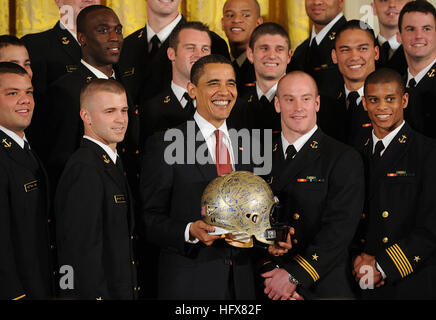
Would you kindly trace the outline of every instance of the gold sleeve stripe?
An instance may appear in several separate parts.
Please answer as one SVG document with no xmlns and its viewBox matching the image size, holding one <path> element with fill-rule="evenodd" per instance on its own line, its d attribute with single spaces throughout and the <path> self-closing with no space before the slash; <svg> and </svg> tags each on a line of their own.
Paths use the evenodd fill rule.
<svg viewBox="0 0 436 320">
<path fill-rule="evenodd" d="M 314 281 L 315 283 L 320 278 L 318 274 L 314 268 L 303 258 L 299 255 L 298 255 L 294 257 L 294 260 L 302 267 L 307 271 Z"/>
<path fill-rule="evenodd" d="M 403 278 L 412 273 L 413 269 L 408 260 L 401 249 L 397 244 L 396 244 L 385 250 L 393 261 L 400 273 L 402 278 Z"/>
<path fill-rule="evenodd" d="M 402 250 L 398 245 L 399 244 L 394 244 L 392 247 L 396 252 L 399 257 L 400 257 L 407 272 L 407 275 L 413 273 L 413 269 L 409 261 Z"/>
<path fill-rule="evenodd" d="M 25 294 L 24 294 L 20 296 L 12 299 L 13 300 L 19 300 L 25 297 L 27 295 Z"/>
</svg>

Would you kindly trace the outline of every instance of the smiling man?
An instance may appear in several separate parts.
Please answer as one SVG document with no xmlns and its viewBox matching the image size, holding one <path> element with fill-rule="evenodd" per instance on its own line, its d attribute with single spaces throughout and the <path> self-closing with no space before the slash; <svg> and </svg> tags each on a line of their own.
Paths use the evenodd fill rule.
<svg viewBox="0 0 436 320">
<path fill-rule="evenodd" d="M 436 138 L 436 132 L 434 124 L 436 118 L 436 113 L 430 102 L 435 101 L 436 96 L 436 10 L 433 5 L 426 1 L 412 1 L 405 6 L 401 12 L 399 20 L 399 27 L 398 40 L 403 45 L 408 66 L 406 84 L 409 94 L 409 106 L 405 112 L 405 118 L 415 130 L 429 137 Z"/>
<path fill-rule="evenodd" d="M 350 147 L 331 138 L 322 132 L 317 125 L 317 113 L 320 107 L 320 98 L 315 81 L 309 74 L 299 71 L 288 74 L 280 80 L 275 101 L 276 110 L 280 113 L 282 132 L 276 136 L 272 146 L 273 156 L 272 174 L 266 178 L 282 206 L 282 215 L 287 218 L 287 225 L 294 228 L 292 239 L 292 249 L 283 257 L 274 262 L 278 267 L 262 275 L 265 279 L 265 293 L 271 299 L 297 299 L 294 294 L 296 291 L 306 299 L 354 299 L 352 283 L 349 279 L 349 258 L 348 248 L 358 224 L 364 200 L 364 182 L 363 165 L 359 154 Z"/>
<path fill-rule="evenodd" d="M 81 55 L 80 45 L 77 39 L 76 19 L 81 10 L 87 6 L 100 4 L 101 0 L 56 0 L 54 1 L 59 9 L 60 19 L 52 29 L 40 33 L 28 34 L 22 38 L 25 43 L 29 53 L 35 75 L 33 82 L 37 95 L 42 99 L 49 85 L 63 75 L 74 71 L 79 67 Z M 40 105 L 39 100 L 36 105 Z"/>
<path fill-rule="evenodd" d="M 292 53 L 290 40 L 287 32 L 279 25 L 275 23 L 265 23 L 258 26 L 253 32 L 247 50 L 247 56 L 249 61 L 253 64 L 256 77 L 256 83 L 254 87 L 248 88 L 246 92 L 241 99 L 246 105 L 241 107 L 248 114 L 244 117 L 249 120 L 248 128 L 265 129 L 270 129 L 280 132 L 280 116 L 276 111 L 274 105 L 274 99 L 276 94 L 278 81 L 285 75 L 287 66 L 291 59 Z"/>
<path fill-rule="evenodd" d="M 377 38 L 380 49 L 380 59 L 378 60 L 377 67 L 381 67 L 385 66 L 396 70 L 401 74 L 405 74 L 407 70 L 407 63 L 405 59 L 403 48 L 397 39 L 398 23 L 399 16 L 402 9 L 406 3 L 410 2 L 410 0 L 374 0 L 371 4 L 374 14 L 374 15 L 378 17 L 380 32 Z"/>
<path fill-rule="evenodd" d="M 334 45 L 335 38 L 339 29 L 347 22 L 342 12 L 344 4 L 344 0 L 305 0 L 305 6 L 307 14 L 313 24 L 311 36 L 298 47 L 289 66 L 288 71 L 300 70 L 311 74 L 315 79 L 319 88 L 320 94 L 336 99 L 337 90 L 341 87 L 343 82 L 336 65 L 332 61 L 330 53 Z"/>
<path fill-rule="evenodd" d="M 80 116 L 84 125 L 84 133 L 80 147 L 70 158 L 62 175 L 56 192 L 55 209 L 59 264 L 71 266 L 74 272 L 74 288 L 61 288 L 61 296 L 83 299 L 134 299 L 137 295 L 135 262 L 133 254 L 134 243 L 134 220 L 133 201 L 116 147 L 124 138 L 128 124 L 128 106 L 125 90 L 122 85 L 113 80 L 96 79 L 85 85 L 80 94 Z"/>
<path fill-rule="evenodd" d="M 368 299 L 397 299 L 401 300 L 416 299 L 435 300 L 436 294 L 434 287 L 430 284 L 436 281 L 436 261 L 434 253 L 436 249 L 436 203 L 434 195 L 434 164 L 436 160 L 436 145 L 434 141 L 414 131 L 404 120 L 404 110 L 408 105 L 409 98 L 401 76 L 391 69 L 380 69 L 368 76 L 365 85 L 365 94 L 363 102 L 373 125 L 373 131 L 363 152 L 367 174 L 367 190 L 365 211 L 367 218 L 362 252 L 354 261 L 353 275 L 359 283 L 367 282 L 362 295 Z"/>
<path fill-rule="evenodd" d="M 343 112 L 343 121 L 348 124 L 348 130 L 345 141 L 356 148 L 362 148 L 371 126 L 368 116 L 362 105 L 363 88 L 365 79 L 371 72 L 375 71 L 375 64 L 379 57 L 379 48 L 376 44 L 376 41 L 374 33 L 370 26 L 363 22 L 358 20 L 350 20 L 343 27 L 339 29 L 336 35 L 335 46 L 331 53 L 333 62 L 338 65 L 339 70 L 342 75 L 345 84 L 338 94 L 338 103 L 341 104 Z M 332 121 L 338 121 L 338 119 Z"/>
<path fill-rule="evenodd" d="M 253 85 L 255 81 L 255 75 L 253 67 L 247 59 L 246 51 L 249 45 L 251 35 L 255 28 L 263 22 L 261 15 L 259 3 L 255 0 L 227 0 L 223 7 L 222 29 L 224 30 L 229 41 L 231 53 L 234 60 L 233 65 L 235 69 L 238 88 L 240 94 L 244 92 L 248 87 Z"/>
<path fill-rule="evenodd" d="M 145 233 L 147 240 L 161 248 L 158 269 L 158 281 L 158 299 L 184 300 L 198 299 L 255 299 L 253 268 L 248 253 L 242 249 L 230 247 L 218 236 L 209 235 L 215 229 L 201 221 L 201 196 L 208 183 L 218 176 L 237 170 L 251 171 L 251 164 L 243 165 L 235 161 L 237 148 L 233 148 L 226 121 L 235 103 L 237 96 L 235 74 L 230 60 L 218 55 L 208 55 L 198 60 L 192 68 L 188 90 L 190 97 L 196 99 L 197 105 L 194 121 L 189 121 L 168 132 L 181 138 L 172 141 L 163 133 L 157 133 L 148 140 L 142 167 L 140 194 L 142 202 L 141 221 L 145 226 Z M 167 152 L 173 142 L 177 147 L 177 156 L 181 161 L 170 164 Z M 200 161 L 207 156 L 207 163 Z"/>
<path fill-rule="evenodd" d="M 155 132 L 164 130 L 175 127 L 192 118 L 195 112 L 195 103 L 189 96 L 187 91 L 192 65 L 203 56 L 211 54 L 211 39 L 208 27 L 200 22 L 187 22 L 177 27 L 170 36 L 167 54 L 172 66 L 172 81 L 166 85 L 156 97 L 144 103 L 142 107 L 143 111 L 141 115 L 142 143 L 144 143 L 146 138 Z"/>
<path fill-rule="evenodd" d="M 55 234 L 51 232 L 48 197 L 48 183 L 43 166 L 29 145 L 24 132 L 31 122 L 34 108 L 33 89 L 30 77 L 24 69 L 15 63 L 5 62 L 0 62 L 0 271 L 0 299 L 50 299 L 54 295 L 52 274 L 56 267 L 50 251 L 55 248 L 50 238 Z"/>
<path fill-rule="evenodd" d="M 63 77 L 51 85 L 49 91 L 49 107 L 48 116 L 51 120 L 49 129 L 57 133 L 49 151 L 48 162 L 48 168 L 53 181 L 57 181 L 60 174 L 66 162 L 73 152 L 79 147 L 83 131 L 83 124 L 79 117 L 80 103 L 79 99 L 81 89 L 86 83 L 95 78 L 106 79 L 111 78 L 123 83 L 125 78 L 115 64 L 119 61 L 120 54 L 123 43 L 122 25 L 113 10 L 105 6 L 97 5 L 88 7 L 82 10 L 77 19 L 78 37 L 82 50 L 82 58 L 80 68 L 74 72 Z M 134 118 L 127 134 L 129 147 L 123 147 L 128 150 L 122 154 L 123 157 L 135 154 L 137 141 L 134 132 L 136 123 Z M 129 175 L 131 173 L 130 166 L 126 161 Z M 136 177 L 136 169 L 132 169 L 132 175 Z"/>
</svg>

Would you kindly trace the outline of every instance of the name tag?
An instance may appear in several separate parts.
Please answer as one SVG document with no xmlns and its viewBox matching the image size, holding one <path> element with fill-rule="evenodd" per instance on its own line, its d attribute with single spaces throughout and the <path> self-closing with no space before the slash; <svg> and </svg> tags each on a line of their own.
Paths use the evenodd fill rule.
<svg viewBox="0 0 436 320">
<path fill-rule="evenodd" d="M 124 203 L 128 202 L 127 201 L 125 195 L 114 195 L 114 199 L 115 203 L 119 204 Z"/>
<path fill-rule="evenodd" d="M 131 69 L 126 71 L 123 73 L 123 77 L 126 77 L 131 76 L 135 74 L 135 68 L 131 68 Z"/>
<path fill-rule="evenodd" d="M 68 73 L 71 73 L 77 70 L 78 68 L 78 66 L 74 65 L 66 65 L 66 69 Z"/>
<path fill-rule="evenodd" d="M 38 181 L 33 181 L 31 182 L 30 182 L 24 185 L 25 192 L 27 193 L 38 189 Z"/>
</svg>

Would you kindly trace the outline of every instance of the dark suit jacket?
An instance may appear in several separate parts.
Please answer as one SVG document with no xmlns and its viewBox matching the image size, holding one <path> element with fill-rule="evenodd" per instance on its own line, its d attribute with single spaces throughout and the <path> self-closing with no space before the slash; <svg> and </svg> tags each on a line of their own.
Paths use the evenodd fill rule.
<svg viewBox="0 0 436 320">
<path fill-rule="evenodd" d="M 74 290 L 66 290 L 62 295 L 75 297 L 81 299 L 132 299 L 137 295 L 135 262 L 133 254 L 134 224 L 134 216 L 132 198 L 126 179 L 107 154 L 101 147 L 87 139 L 83 139 L 80 147 L 69 160 L 60 180 L 56 193 L 55 204 L 58 250 L 60 264 L 73 266 L 74 273 Z"/>
<path fill-rule="evenodd" d="M 247 89 L 244 95 L 242 95 L 241 99 L 244 105 L 245 111 L 247 113 L 246 118 L 250 120 L 249 129 L 270 129 L 274 131 L 280 132 L 281 130 L 280 114 L 276 112 L 274 104 L 274 99 L 270 102 L 259 100 L 257 93 L 256 86 Z"/>
<path fill-rule="evenodd" d="M 50 103 L 46 118 L 47 136 L 54 132 L 56 133 L 52 140 L 47 160 L 49 173 L 53 182 L 57 182 L 64 167 L 69 158 L 80 145 L 80 142 L 83 135 L 83 123 L 80 117 L 80 93 L 83 86 L 96 77 L 90 70 L 82 64 L 79 69 L 72 73 L 64 76 L 51 85 L 49 91 Z M 137 176 L 139 169 L 137 161 L 139 154 L 138 148 L 139 144 L 138 113 L 138 109 L 132 107 L 130 96 L 128 88 L 126 88 L 129 107 L 129 125 L 125 141 L 118 146 L 129 176 L 129 181 L 137 180 Z M 116 77 L 123 85 L 126 78 L 125 74 L 120 72 L 114 67 L 116 71 Z"/>
<path fill-rule="evenodd" d="M 332 99 L 327 96 L 321 96 L 321 103 L 320 110 L 318 114 L 318 123 L 323 130 L 334 138 L 355 148 L 360 151 L 366 141 L 368 136 L 372 131 L 372 125 L 367 113 L 364 109 L 361 101 L 356 109 L 347 108 L 344 87 L 342 89 L 336 94 L 336 99 Z"/>
<path fill-rule="evenodd" d="M 204 141 L 195 141 L 195 137 L 199 130 L 198 126 L 192 120 L 177 127 L 182 135 L 178 141 L 179 152 L 185 151 L 180 164 L 168 164 L 165 153 L 166 148 L 172 144 L 164 141 L 164 133 L 155 134 L 148 141 L 142 168 L 140 193 L 142 202 L 142 217 L 141 221 L 145 226 L 145 231 L 148 241 L 160 246 L 159 271 L 158 277 L 159 287 L 158 297 L 162 299 L 223 299 L 228 298 L 230 272 L 233 268 L 233 277 L 236 299 L 254 299 L 254 280 L 252 264 L 249 257 L 249 250 L 231 247 L 222 240 L 215 241 L 212 246 L 208 247 L 201 242 L 195 245 L 186 243 L 184 237 L 184 233 L 188 223 L 198 221 L 201 217 L 201 197 L 204 190 L 210 181 L 217 177 L 216 167 L 209 155 L 210 164 L 199 164 L 195 159 L 194 152 L 203 146 Z M 236 165 L 236 169 L 241 170 L 251 171 L 251 165 Z M 193 159 L 193 164 L 188 164 L 187 157 Z"/>
<path fill-rule="evenodd" d="M 294 54 L 288 67 L 288 72 L 298 70 L 304 71 L 312 75 L 317 82 L 320 94 L 335 98 L 337 93 L 343 86 L 343 79 L 338 69 L 337 65 L 334 64 L 331 57 L 331 52 L 334 47 L 336 32 L 347 22 L 344 16 L 336 22 L 336 23 L 318 46 L 318 50 L 316 55 L 318 58 L 317 64 L 310 60 L 309 48 L 310 37 L 305 41 L 296 49 Z"/>
<path fill-rule="evenodd" d="M 54 296 L 53 273 L 55 269 L 54 257 L 52 253 L 54 249 L 53 235 L 50 231 L 51 218 L 49 212 L 48 181 L 44 170 L 39 160 L 39 168 L 29 155 L 13 140 L 0 129 L 0 299 L 12 299 L 24 297 L 32 299 L 48 299 Z"/>
<path fill-rule="evenodd" d="M 366 296 L 371 299 L 436 299 L 436 293 L 436 239 L 436 203 L 434 182 L 436 177 L 434 166 L 436 162 L 436 141 L 427 138 L 416 132 L 406 123 L 387 148 L 376 166 L 371 163 L 373 144 L 371 137 L 363 150 L 367 174 L 366 217 L 367 215 L 364 252 L 374 256 L 387 276 L 385 286 L 371 290 L 365 290 Z"/>
<path fill-rule="evenodd" d="M 348 268 L 350 264 L 348 249 L 357 226 L 362 212 L 364 200 L 364 178 L 363 165 L 360 155 L 351 148 L 325 135 L 319 128 L 298 153 L 291 162 L 285 162 L 282 148 L 281 135 L 277 136 L 273 146 L 273 172 L 266 180 L 282 204 L 282 219 L 295 229 L 295 234 L 292 238 L 293 244 L 292 250 L 277 263 L 283 267 L 300 282 L 302 292 L 308 299 L 349 298 L 353 297 L 349 276 L 351 272 Z"/>
<path fill-rule="evenodd" d="M 434 64 L 429 71 L 414 89 L 410 88 L 407 90 L 409 94 L 409 102 L 408 106 L 405 110 L 405 118 L 412 128 L 424 135 L 432 138 L 436 138 L 436 131 L 435 127 L 436 115 L 436 111 L 433 105 L 433 102 L 436 98 L 436 64 Z M 407 75 L 405 77 L 407 81 Z"/>
<path fill-rule="evenodd" d="M 238 93 L 241 97 L 243 95 L 252 88 L 255 87 L 256 76 L 253 64 L 246 58 L 242 66 L 239 66 L 235 60 L 232 64 L 235 70 Z"/>
<path fill-rule="evenodd" d="M 172 67 L 167 55 L 167 50 L 169 46 L 169 37 L 163 42 L 157 54 L 152 59 L 148 58 L 149 54 L 147 38 L 147 29 L 145 27 L 136 31 L 125 39 L 120 60 L 120 65 L 124 67 L 134 67 L 135 77 L 128 79 L 128 84 L 132 89 L 132 100 L 141 104 L 157 95 L 172 79 Z M 211 31 L 212 45 L 212 53 L 220 54 L 229 57 L 228 47 L 226 42 L 216 34 Z M 183 16 L 178 25 L 185 23 L 187 21 Z"/>
<path fill-rule="evenodd" d="M 395 70 L 402 75 L 402 76 L 407 75 L 407 67 L 408 69 L 407 63 L 404 52 L 403 46 L 401 45 L 394 53 L 391 58 L 385 61 L 383 61 L 382 57 L 377 61 L 376 62 L 376 68 L 380 68 L 385 67 L 390 68 Z M 379 43 L 378 39 L 377 38 L 377 43 Z M 381 47 L 379 44 L 380 49 L 381 51 Z"/>
<path fill-rule="evenodd" d="M 33 83 L 35 87 L 35 91 L 44 93 L 50 84 L 65 74 L 77 70 L 80 64 L 81 54 L 80 46 L 69 31 L 60 27 L 59 20 L 52 29 L 39 33 L 25 35 L 22 39 L 25 43 L 28 50 L 32 65 L 33 77 Z"/>
<path fill-rule="evenodd" d="M 142 137 L 142 142 L 145 143 L 145 139 L 152 135 L 154 132 L 163 131 L 169 128 L 173 128 L 192 118 L 192 115 L 187 112 L 182 106 L 178 100 L 170 86 L 169 86 L 156 96 L 148 101 L 141 107 L 142 111 L 141 121 Z"/>
</svg>

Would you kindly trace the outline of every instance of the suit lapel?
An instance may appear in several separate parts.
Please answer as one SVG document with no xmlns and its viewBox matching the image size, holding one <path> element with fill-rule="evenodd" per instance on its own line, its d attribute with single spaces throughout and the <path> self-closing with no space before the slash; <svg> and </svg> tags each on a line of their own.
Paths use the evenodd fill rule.
<svg viewBox="0 0 436 320">
<path fill-rule="evenodd" d="M 59 20 L 54 28 L 54 30 L 56 37 L 57 42 L 60 46 L 73 60 L 74 61 L 79 61 L 81 57 L 81 50 L 80 46 L 75 39 L 68 30 L 61 28 Z M 67 70 L 69 67 L 73 68 L 74 66 L 67 66 Z M 73 70 L 68 71 L 71 72 L 75 70 Z"/>
<path fill-rule="evenodd" d="M 34 167 L 33 161 L 30 158 L 26 153 L 26 151 L 22 148 L 11 138 L 1 130 L 0 131 L 0 144 L 2 149 L 6 151 L 6 152 L 13 160 L 21 165 L 26 168 L 30 169 Z"/>
<path fill-rule="evenodd" d="M 289 163 L 285 163 L 283 167 L 282 173 L 281 173 L 275 177 L 275 188 L 280 191 L 285 187 L 304 169 L 312 164 L 315 160 L 319 158 L 320 154 L 320 148 L 322 148 L 322 142 L 323 134 L 320 129 L 318 129 L 310 138 L 303 147 L 296 155 L 294 159 Z M 280 154 L 275 157 L 283 156 L 283 151 L 280 146 Z M 281 140 L 279 144 L 281 145 Z"/>
<path fill-rule="evenodd" d="M 411 143 L 413 138 L 409 125 L 406 123 L 400 131 L 395 137 L 386 149 L 379 161 L 375 167 L 371 167 L 371 161 L 373 145 L 371 138 L 368 144 L 368 148 L 366 151 L 366 156 L 369 162 L 370 170 L 370 198 L 372 198 L 376 189 L 376 184 L 380 183 L 380 178 L 384 177 L 389 173 L 389 171 L 396 167 L 396 164 L 402 159 L 404 155 L 407 151 Z"/>
</svg>

